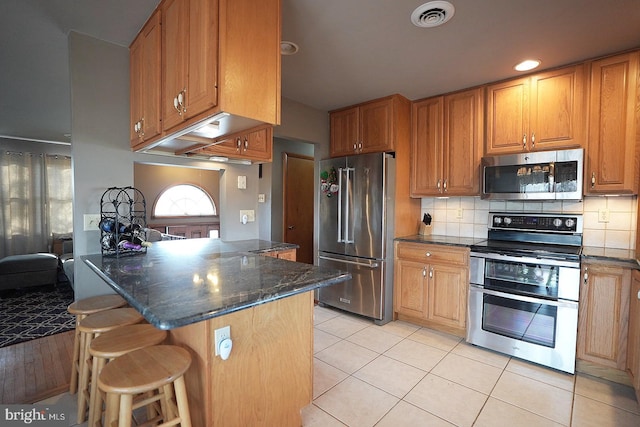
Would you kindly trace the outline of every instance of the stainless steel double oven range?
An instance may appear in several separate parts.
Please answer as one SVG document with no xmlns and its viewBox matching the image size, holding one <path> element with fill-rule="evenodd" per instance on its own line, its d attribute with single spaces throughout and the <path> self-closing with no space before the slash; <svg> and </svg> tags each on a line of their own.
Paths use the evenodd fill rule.
<svg viewBox="0 0 640 427">
<path fill-rule="evenodd" d="M 467 340 L 471 343 L 570 373 L 575 373 L 575 363 L 580 277 L 580 259 L 583 223 L 581 215 L 548 214 L 490 213 L 488 239 L 471 247 Z"/>
</svg>

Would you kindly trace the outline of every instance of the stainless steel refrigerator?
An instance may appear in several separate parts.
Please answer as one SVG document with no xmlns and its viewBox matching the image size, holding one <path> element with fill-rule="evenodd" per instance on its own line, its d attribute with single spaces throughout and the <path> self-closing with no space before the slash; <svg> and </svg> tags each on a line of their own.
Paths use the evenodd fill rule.
<svg viewBox="0 0 640 427">
<path fill-rule="evenodd" d="M 318 264 L 347 271 L 353 276 L 351 280 L 319 289 L 318 298 L 320 303 L 371 318 L 378 324 L 390 322 L 393 314 L 393 261 L 395 170 L 395 160 L 391 154 L 375 153 L 328 159 L 320 162 L 321 178 L 319 212 L 319 241 Z"/>
</svg>

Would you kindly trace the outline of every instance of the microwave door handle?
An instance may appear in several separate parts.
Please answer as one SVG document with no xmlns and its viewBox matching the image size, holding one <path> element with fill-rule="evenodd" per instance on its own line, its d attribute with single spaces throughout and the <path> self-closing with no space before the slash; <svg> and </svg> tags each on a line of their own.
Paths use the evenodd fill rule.
<svg viewBox="0 0 640 427">
<path fill-rule="evenodd" d="M 338 205 L 337 212 L 337 242 L 339 243 L 343 242 L 342 235 L 342 173 L 343 169 L 339 167 L 338 172 L 338 194 L 337 207 Z"/>
</svg>

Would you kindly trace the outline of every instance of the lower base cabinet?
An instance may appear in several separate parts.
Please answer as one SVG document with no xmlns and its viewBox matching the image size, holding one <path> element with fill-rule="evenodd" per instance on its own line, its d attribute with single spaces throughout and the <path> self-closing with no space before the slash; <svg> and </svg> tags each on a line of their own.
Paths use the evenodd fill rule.
<svg viewBox="0 0 640 427">
<path fill-rule="evenodd" d="M 624 371 L 626 369 L 629 309 L 629 299 L 631 276 L 631 269 L 599 263 L 583 262 L 583 280 L 580 290 L 580 300 L 577 348 L 576 358 L 603 366 Z"/>
<path fill-rule="evenodd" d="M 469 249 L 449 246 L 406 242 L 396 242 L 395 252 L 394 311 L 398 319 L 430 327 L 460 336 L 465 336 L 467 297 L 469 278 Z"/>
<path fill-rule="evenodd" d="M 640 402 L 640 271 L 634 269 L 632 277 L 629 310 L 629 329 L 627 355 L 627 370 L 630 376 L 632 384 L 635 390 L 638 402 Z"/>
</svg>

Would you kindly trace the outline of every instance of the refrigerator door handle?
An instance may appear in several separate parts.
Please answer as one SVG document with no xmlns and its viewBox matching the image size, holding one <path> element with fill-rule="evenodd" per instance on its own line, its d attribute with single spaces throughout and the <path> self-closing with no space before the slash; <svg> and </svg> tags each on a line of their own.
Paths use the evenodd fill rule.
<svg viewBox="0 0 640 427">
<path fill-rule="evenodd" d="M 338 168 L 338 199 L 337 203 L 338 207 L 337 212 L 337 243 L 343 243 L 342 234 L 342 176 L 343 168 Z"/>
<path fill-rule="evenodd" d="M 329 257 L 319 255 L 318 258 L 319 259 L 330 261 L 338 262 L 340 263 L 351 264 L 366 268 L 375 269 L 379 267 L 379 263 L 375 262 L 370 264 L 365 263 L 361 263 L 354 261 L 352 261 L 341 259 Z"/>
<path fill-rule="evenodd" d="M 346 176 L 347 198 L 345 206 L 345 236 L 344 243 L 354 243 L 354 239 L 349 239 L 350 210 L 349 208 L 350 204 L 349 195 L 351 191 L 351 181 L 350 176 L 351 172 L 355 172 L 355 168 L 345 168 Z"/>
</svg>

